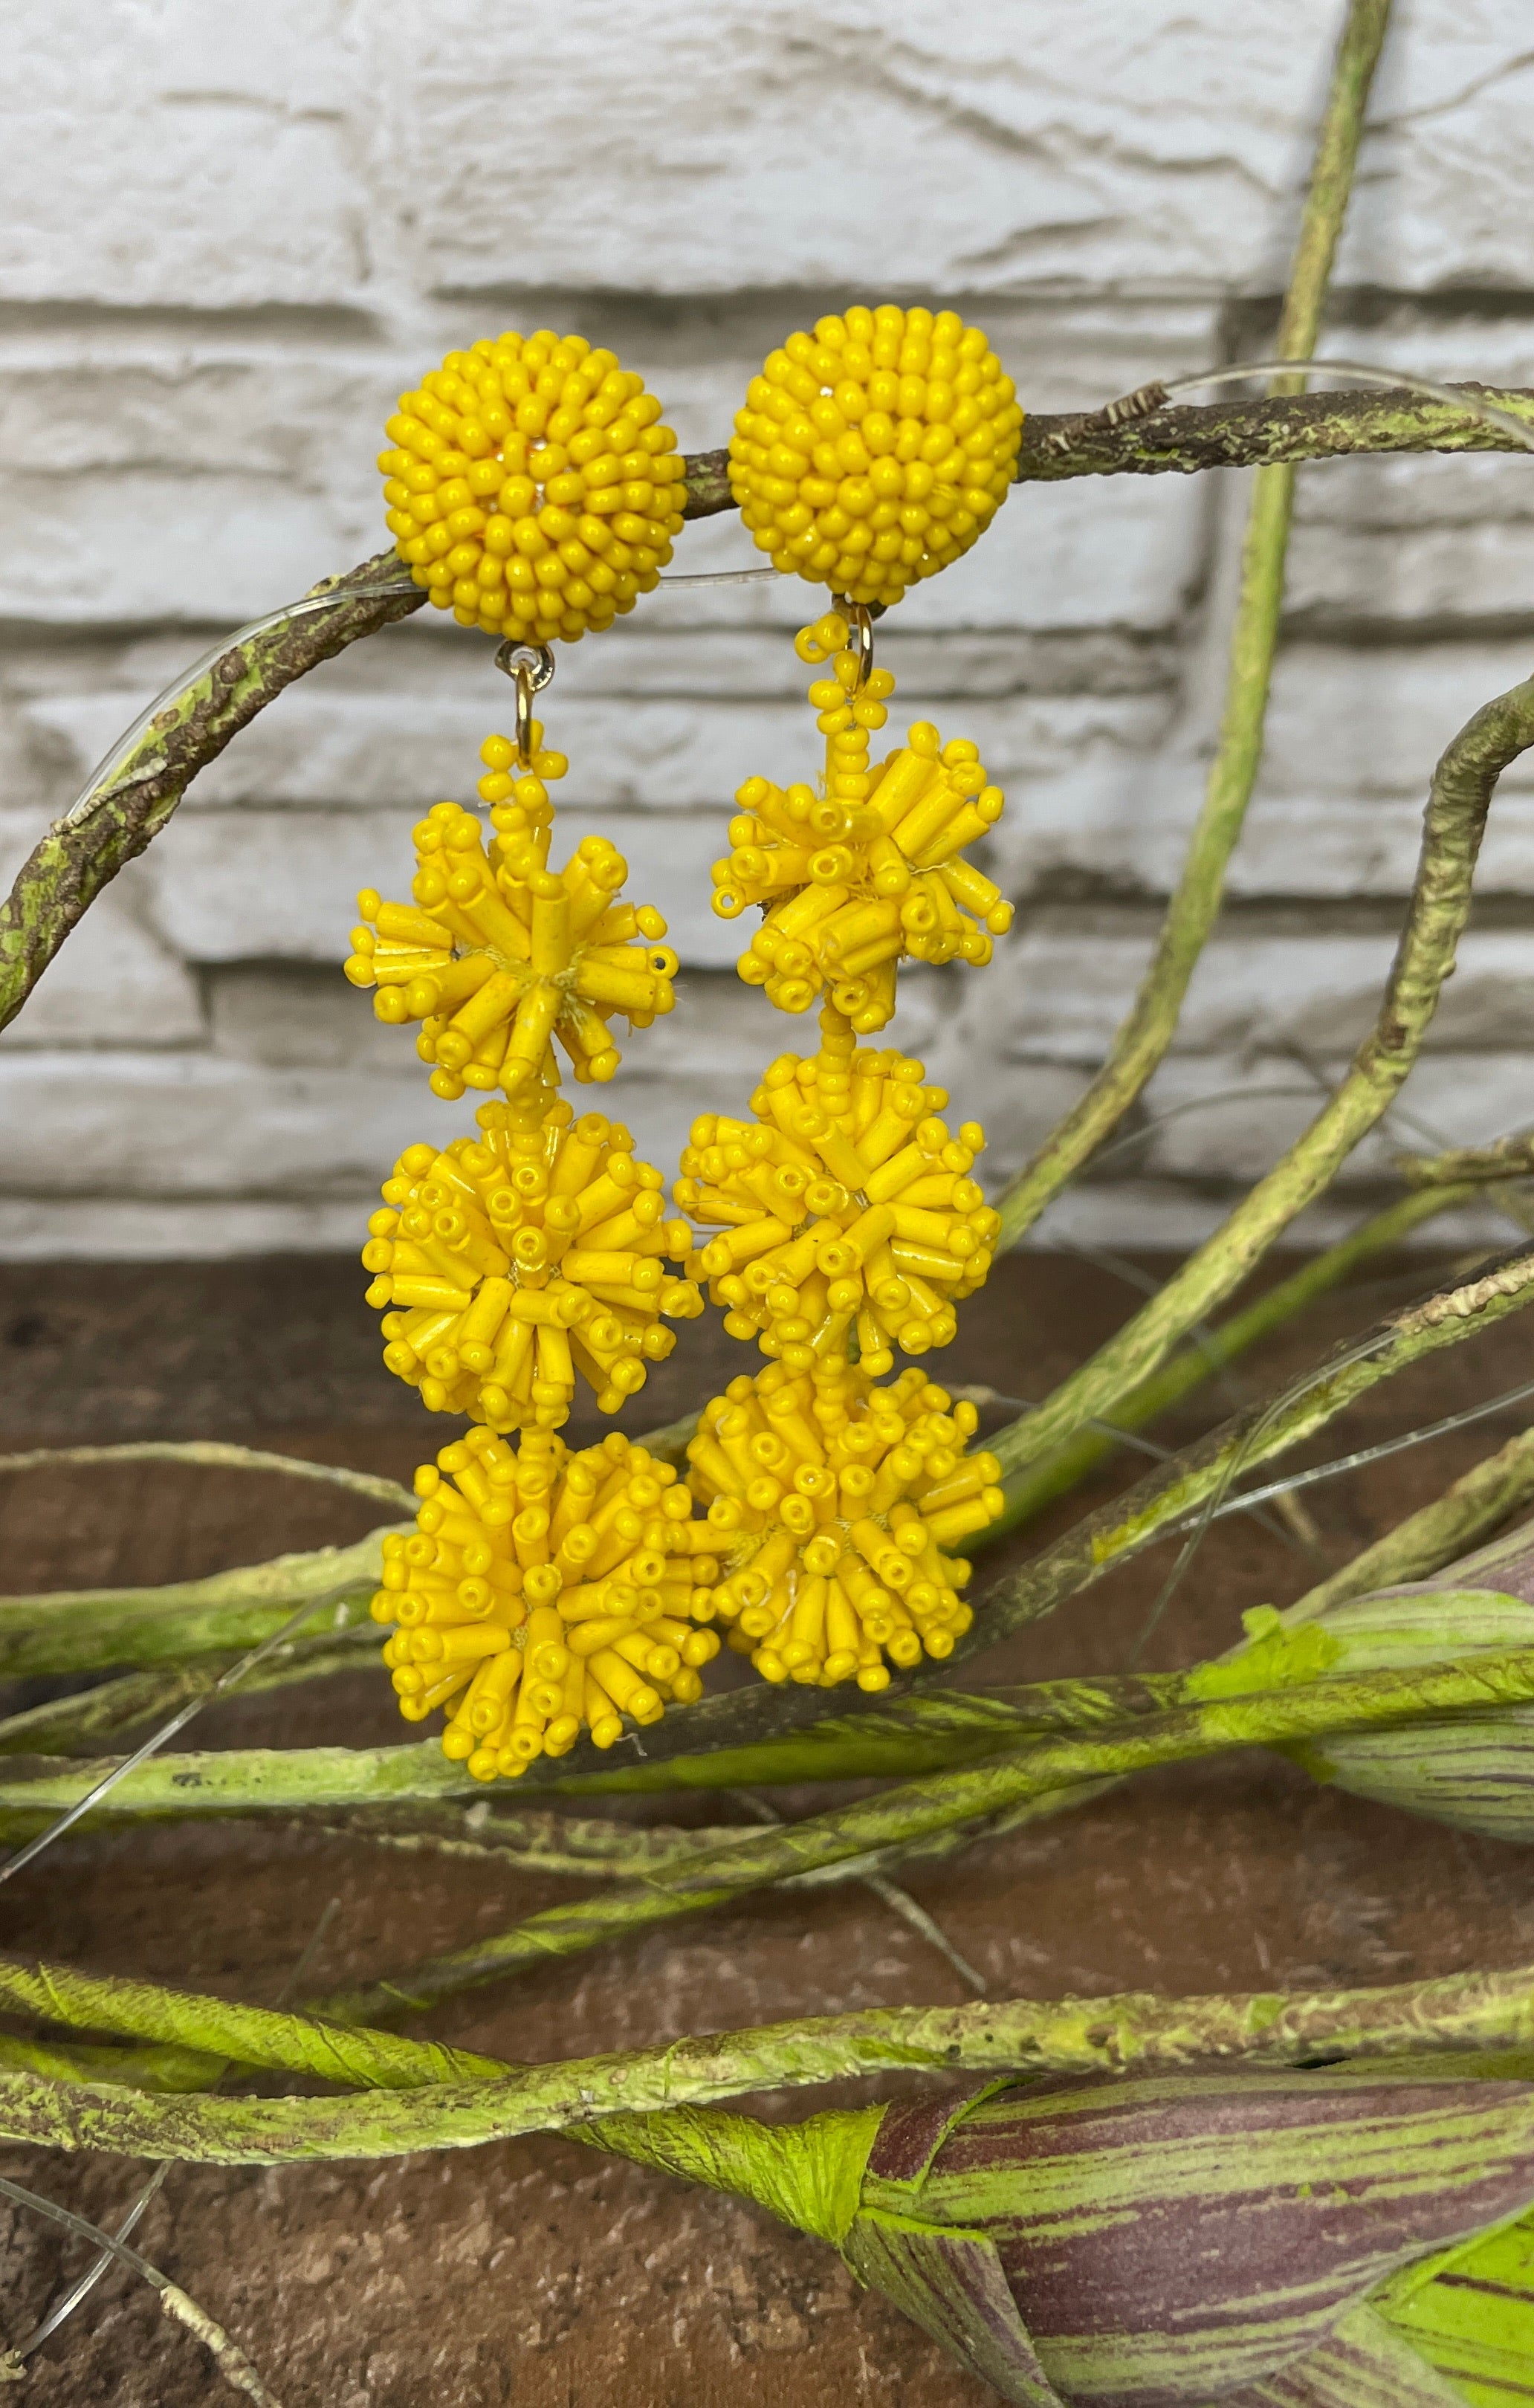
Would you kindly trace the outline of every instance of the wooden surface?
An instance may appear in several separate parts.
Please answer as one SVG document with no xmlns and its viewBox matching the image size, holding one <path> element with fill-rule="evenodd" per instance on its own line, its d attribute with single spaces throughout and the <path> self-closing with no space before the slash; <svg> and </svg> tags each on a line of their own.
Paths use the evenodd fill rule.
<svg viewBox="0 0 1534 2408">
<path fill-rule="evenodd" d="M 138 2243 L 237 2334 L 287 2408 L 471 2408 L 515 2400 L 521 2408 L 795 2408 L 876 2400 L 891 2408 L 977 2408 L 988 2397 L 881 2301 L 861 2294 L 828 2252 L 743 2208 L 547 2139 L 381 2167 L 172 2172 Z M 1279 1760 L 1251 1756 L 1159 1774 L 1059 1822 L 980 1850 L 909 1885 L 999 1996 L 1377 1981 L 1534 1956 L 1534 1859 L 1317 1789 Z M 282 1258 L 258 1264 L 0 1269 L 0 1443 L 210 1435 L 408 1475 L 445 1434 L 375 1362 L 376 1337 L 350 1263 Z M 70 1842 L 0 1896 L 0 1946 L 272 2000 L 333 1899 L 338 1900 L 311 1972 L 322 1985 L 397 1967 L 573 1893 L 567 1885 L 253 1823 Z M 539 2058 L 781 2016 L 964 1995 L 945 1959 L 864 1890 L 764 1899 L 476 1994 L 421 2027 L 499 2053 Z M 16 1476 L 0 1488 L 5 1589 L 189 1576 L 290 1548 L 354 1538 L 379 1518 L 366 1502 L 277 1477 L 140 1467 Z M 1068 1257 L 1021 1256 L 1002 1265 L 943 1369 L 1036 1396 L 1124 1317 L 1134 1292 L 1117 1273 Z M 42 2407 L 189 2408 L 226 2397 L 196 2344 L 162 2320 L 146 2290 L 115 2273 L 31 2367 L 28 2396 Z M 1228 1643 L 1241 1608 L 1296 1595 L 1313 1575 L 1296 1539 L 1236 1519 L 1218 1525 L 1141 1659 L 1170 1666 Z M 1161 1547 L 974 1670 L 978 1681 L 1122 1666 L 1161 1586 L 1172 1550 Z M 1320 1555 L 1336 1563 L 1522 1424 L 1516 1411 L 1308 1494 Z M 210 1712 L 199 1744 L 384 1743 L 402 1735 L 381 1670 Z M 1527 1375 L 1528 1336 L 1517 1321 L 1360 1407 L 1312 1454 L 1340 1453 L 1497 1393 Z M 1421 1263 L 1331 1302 L 1240 1375 L 1252 1395 L 1432 1279 Z M 0 2214 L 0 2325 L 16 2339 L 82 2253 Z M 9 2150 L 5 2170 L 104 2219 L 122 2212 L 140 2175 L 122 2159 L 50 2160 Z M 745 1366 L 744 1350 L 697 1326 L 624 1421 L 641 1429 Z M 744 1806 L 698 1799 L 629 1809 L 652 1820 L 748 1819 Z M 1155 1435 L 1169 1443 L 1231 1407 L 1206 1398 Z M 1111 1465 L 1080 1504 L 1130 1476 Z"/>
</svg>

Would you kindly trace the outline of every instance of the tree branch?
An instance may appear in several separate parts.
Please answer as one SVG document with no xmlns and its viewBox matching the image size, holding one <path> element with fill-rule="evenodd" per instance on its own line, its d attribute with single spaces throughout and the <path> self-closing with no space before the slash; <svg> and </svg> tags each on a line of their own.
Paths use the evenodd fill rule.
<svg viewBox="0 0 1534 2408">
<path fill-rule="evenodd" d="M 1016 1476 L 1075 1437 L 1086 1422 L 1111 1415 L 1122 1397 L 1155 1373 L 1171 1350 L 1243 1281 L 1283 1232 L 1331 1182 L 1341 1164 L 1385 1112 L 1417 1058 L 1469 911 L 1474 868 L 1493 794 L 1501 772 L 1534 741 L 1533 679 L 1482 708 L 1447 748 L 1433 775 L 1413 896 L 1375 1026 L 1356 1054 L 1347 1075 L 1310 1127 L 1141 1311 L 1058 1387 L 1043 1405 L 992 1436 L 988 1443 L 1015 1491 Z"/>
<path fill-rule="evenodd" d="M 394 553 L 385 552 L 311 589 L 338 597 L 336 612 L 316 612 L 228 649 L 153 723 L 75 815 L 54 824 L 22 867 L 0 912 L 0 1028 L 14 1019 L 63 942 L 98 894 L 163 829 L 193 781 L 265 706 L 319 663 L 423 607 L 425 596 Z M 1092 426 L 1077 415 L 1039 415 L 1026 422 L 1018 482 L 1118 474 L 1191 474 L 1215 466 L 1250 466 L 1380 452 L 1497 451 L 1517 448 L 1501 429 L 1415 394 L 1387 391 L 1164 409 L 1137 421 Z M 685 517 L 695 520 L 733 509 L 724 449 L 688 457 Z M 1534 425 L 1534 391 L 1466 386 L 1473 392 Z M 384 590 L 349 602 L 347 595 L 364 587 Z"/>
<path fill-rule="evenodd" d="M 1485 1146 L 1451 1149 L 1430 1156 L 1406 1154 L 1397 1157 L 1396 1169 L 1409 1188 L 1430 1192 L 1446 1180 L 1480 1185 L 1506 1180 L 1526 1178 L 1534 1173 L 1534 1134 L 1527 1131 L 1501 1138 Z"/>
<path fill-rule="evenodd" d="M 351 2048 L 355 2064 L 326 2072 L 361 2087 L 341 2098 L 156 2099 L 100 2081 L 50 2082 L 7 2072 L 0 2077 L 0 2129 L 10 2139 L 67 2149 L 99 2148 L 164 2159 L 265 2163 L 391 2157 L 428 2148 L 463 2147 L 549 2128 L 651 2162 L 677 2108 L 759 2090 L 798 2088 L 885 2070 L 1080 2075 L 1176 2071 L 1216 2063 L 1269 2068 L 1442 2056 L 1446 2076 L 1457 2057 L 1527 2049 L 1534 2030 L 1534 1971 L 1525 1968 L 1469 1972 L 1383 1988 L 1163 1999 L 1144 1992 L 1044 2002 L 1024 1999 L 952 2007 L 877 2008 L 667 2042 L 536 2068 L 466 2057 L 447 2078 L 430 2065 L 432 2045 L 366 2029 L 322 2035 Z M 269 2019 L 298 2033 L 297 2050 L 274 2032 L 271 2044 L 244 2062 L 294 2071 L 318 2029 L 291 2015 Z M 187 1994 L 179 2002 L 215 2032 L 247 2012 Z M 125 2016 L 107 2006 L 116 2028 L 138 2028 L 160 2018 Z"/>
<path fill-rule="evenodd" d="M 1147 415 L 1110 423 L 1108 412 L 1028 415 L 1014 480 L 1019 484 L 1118 475 L 1192 475 L 1214 468 L 1275 466 L 1373 453 L 1510 452 L 1522 448 L 1502 428 L 1404 389 L 1386 388 L 1204 405 L 1168 405 Z M 689 455 L 686 480 L 688 520 L 715 515 L 736 508 L 727 479 L 727 449 Z M 1455 387 L 1534 426 L 1534 391 L 1457 380 Z"/>
<path fill-rule="evenodd" d="M 191 782 L 271 700 L 321 662 L 420 607 L 426 597 L 392 552 L 313 588 L 314 595 L 335 593 L 337 607 L 285 621 L 223 653 L 154 719 L 78 810 L 54 824 L 23 865 L 0 912 L 0 1028 L 13 1020 L 51 959 L 98 894 L 164 827 Z M 351 600 L 351 588 L 385 588 Z"/>
<path fill-rule="evenodd" d="M 1097 1150 L 1149 1082 L 1173 1039 L 1192 974 L 1221 910 L 1227 866 L 1240 835 L 1262 758 L 1268 702 L 1282 619 L 1296 472 L 1292 462 L 1262 466 L 1251 488 L 1218 741 L 1183 863 L 1140 990 L 1097 1076 L 999 1198 L 1001 1246 L 1012 1246 Z M 1388 20 L 1391 0 L 1349 0 L 1277 337 L 1278 356 L 1300 361 L 1312 355 L 1351 187 L 1367 100 Z M 1102 414 L 1126 432 L 1147 423 L 1147 413 L 1129 406 Z M 1296 394 L 1302 379 L 1283 378 L 1273 390 L 1284 397 Z M 1050 448 L 1069 456 L 1072 437 L 1056 437 Z M 1087 441 L 1097 431 L 1091 422 L 1078 432 Z"/>
</svg>

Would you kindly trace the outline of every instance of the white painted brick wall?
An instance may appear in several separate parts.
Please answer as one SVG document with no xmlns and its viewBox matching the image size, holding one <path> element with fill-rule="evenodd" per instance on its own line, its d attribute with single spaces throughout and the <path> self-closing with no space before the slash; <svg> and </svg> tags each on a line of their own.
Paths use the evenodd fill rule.
<svg viewBox="0 0 1534 2408">
<path fill-rule="evenodd" d="M 687 448 L 718 442 L 762 352 L 793 325 L 853 296 L 956 299 L 987 326 L 1034 408 L 1074 408 L 1268 342 L 1340 11 L 1339 0 L 851 0 L 830 14 L 795 0 L 590 0 L 531 13 L 475 0 L 277 0 L 245 12 L 203 0 L 22 0 L 0 105 L 0 876 L 11 868 L 131 717 L 208 642 L 382 543 L 373 457 L 392 397 L 449 347 L 508 324 L 554 323 L 611 343 L 653 383 Z M 458 1120 L 427 1093 L 408 1036 L 380 1028 L 337 971 L 359 884 L 403 892 L 411 820 L 442 794 L 468 795 L 480 739 L 511 708 L 484 642 L 432 618 L 360 646 L 281 699 L 198 784 L 171 828 L 98 904 L 0 1046 L 0 1252 L 158 1254 L 348 1244 L 396 1146 Z M 1271 1157 L 1369 1018 L 1412 871 L 1426 773 L 1475 706 L 1527 672 L 1534 624 L 1534 482 L 1521 459 L 1338 463 L 1303 475 L 1268 763 L 1232 878 L 1232 915 L 1200 968 L 1181 1036 L 1124 1148 L 1043 1226 L 1083 1242 L 1188 1242 Z M 1011 797 L 991 856 L 1020 912 L 988 980 L 953 971 L 910 979 L 897 1032 L 992 1129 L 996 1171 L 1011 1169 L 1080 1091 L 1139 980 L 1198 797 L 1215 721 L 1245 480 L 1234 475 L 1024 489 L 971 557 L 910 598 L 879 638 L 906 708 L 975 738 Z M 665 591 L 564 662 L 549 715 L 573 762 L 566 808 L 628 853 L 634 890 L 663 901 L 686 968 L 674 1016 L 631 1042 L 615 1092 L 653 1159 L 672 1158 L 693 1112 L 738 1095 L 795 1032 L 732 977 L 734 937 L 706 908 L 731 791 L 753 769 L 808 773 L 815 744 L 788 635 L 809 613 L 803 587 Z M 1534 382 L 1534 64 L 1523 0 L 1398 0 L 1324 349 L 1428 373 Z M 1407 1103 L 1451 1139 L 1478 1139 L 1534 1117 L 1534 766 L 1505 780 L 1485 849 L 1484 910 Z M 1310 1233 L 1341 1227 L 1375 1189 L 1404 1124 L 1361 1154 Z M 679 570 L 749 563 L 737 521 L 688 530 Z"/>
</svg>

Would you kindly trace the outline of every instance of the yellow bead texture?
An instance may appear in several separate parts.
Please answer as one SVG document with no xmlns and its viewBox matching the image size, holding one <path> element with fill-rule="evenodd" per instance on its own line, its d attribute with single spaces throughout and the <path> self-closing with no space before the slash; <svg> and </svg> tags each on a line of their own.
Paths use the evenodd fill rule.
<svg viewBox="0 0 1534 2408">
<path fill-rule="evenodd" d="M 687 1257 L 693 1239 L 685 1222 L 666 1220 L 662 1174 L 635 1157 L 628 1129 L 594 1112 L 575 1121 L 569 1104 L 557 1100 L 542 1111 L 492 1103 L 478 1111 L 480 1138 L 408 1147 L 382 1189 L 383 1209 L 372 1215 L 362 1264 L 374 1275 L 366 1301 L 384 1311 L 385 1365 L 417 1390 L 429 1410 L 465 1414 L 497 1430 L 561 1427 L 569 1415 L 579 1375 L 593 1389 L 599 1411 L 615 1412 L 644 1385 L 650 1365 L 669 1355 L 677 1339 L 660 1319 L 694 1319 L 704 1311 L 699 1289 L 666 1268 Z"/>
<path fill-rule="evenodd" d="M 948 1656 L 973 1618 L 962 1597 L 970 1567 L 947 1552 L 996 1518 L 1003 1502 L 996 1457 L 964 1452 L 978 1417 L 912 1369 L 889 1386 L 876 1386 L 862 1369 L 838 1359 L 797 1376 L 777 1363 L 753 1380 L 741 1378 L 705 1408 L 697 1436 L 688 1444 L 689 1485 L 707 1508 L 707 1529 L 728 1568 L 710 1602 L 728 1630 L 728 1643 L 769 1680 L 829 1686 L 853 1679 L 867 1692 L 888 1686 L 890 1670 Z"/>
<path fill-rule="evenodd" d="M 659 1720 L 667 1702 L 691 1703 L 702 1693 L 699 1669 L 720 1650 L 710 1600 L 720 1569 L 709 1526 L 694 1517 L 692 1498 L 672 1469 L 616 1434 L 575 1455 L 554 1435 L 530 1432 L 517 1450 L 481 1427 L 449 1445 L 416 1474 L 417 1531 L 384 1538 L 382 1584 L 371 1600 L 374 1620 L 395 1627 L 383 1651 L 403 1715 L 413 1722 L 445 1707 L 444 1755 L 480 1780 L 519 1777 L 538 1756 L 566 1755 L 585 1727 L 599 1749 L 612 1745 L 626 1715 L 643 1727 Z"/>
<path fill-rule="evenodd" d="M 401 401 L 385 428 L 392 447 L 380 454 L 388 524 L 417 584 L 461 624 L 531 642 L 575 641 L 588 629 L 601 630 L 654 586 L 683 520 L 684 466 L 671 430 L 660 423 L 661 405 L 610 351 L 544 330 L 525 339 L 514 332 L 452 352 Z"/>
<path fill-rule="evenodd" d="M 731 853 L 712 865 L 714 912 L 729 920 L 755 903 L 765 917 L 738 963 L 738 975 L 783 1010 L 804 1011 L 825 992 L 861 1035 L 885 1027 L 895 1010 L 896 969 L 901 959 L 985 965 L 1012 921 L 1012 908 L 994 882 L 963 857 L 964 849 L 996 824 L 1005 802 L 969 740 L 943 740 L 929 722 L 911 724 L 905 741 L 870 770 L 867 734 L 884 724 L 894 677 L 877 669 L 858 693 L 856 653 L 846 648 L 846 623 L 833 612 L 800 637 L 800 652 L 813 660 L 833 652 L 832 674 L 808 688 L 827 743 L 824 795 L 802 783 L 783 790 L 758 776 L 736 793 L 739 815 L 730 823 Z"/>
<path fill-rule="evenodd" d="M 954 1140 L 938 1115 L 947 1092 L 926 1084 L 922 1064 L 893 1052 L 853 1052 L 851 1037 L 832 1034 L 819 1057 L 780 1056 L 750 1100 L 754 1122 L 709 1113 L 695 1121 L 673 1194 L 693 1221 L 724 1227 L 688 1261 L 693 1277 L 709 1279 L 710 1299 L 726 1308 L 725 1329 L 798 1373 L 844 1354 L 851 1340 L 866 1370 L 876 1374 L 893 1369 L 893 1348 L 914 1355 L 951 1342 L 957 1326 L 953 1305 L 979 1289 L 988 1273 L 1000 1222 L 970 1173 L 985 1140 L 980 1126 L 967 1123 Z"/>
<path fill-rule="evenodd" d="M 983 332 L 965 325 L 955 312 L 855 306 L 789 336 L 751 382 L 729 448 L 730 486 L 753 539 L 778 567 L 865 603 L 895 603 L 915 580 L 932 576 L 970 548 L 1003 501 L 1014 475 L 1024 414 Z"/>
<path fill-rule="evenodd" d="M 480 820 L 453 801 L 439 802 L 413 830 L 418 863 L 410 905 L 387 902 L 374 890 L 363 891 L 345 974 L 356 985 L 374 989 L 376 1016 L 392 1025 L 421 1021 L 418 1053 L 432 1065 L 431 1090 L 445 1100 L 458 1100 L 468 1087 L 517 1096 L 540 1081 L 558 1085 L 551 1041 L 557 1036 L 580 1083 L 609 1081 L 621 1061 L 608 1025 L 616 1012 L 639 1028 L 672 1009 L 677 956 L 660 942 L 667 924 L 655 908 L 618 902 L 628 866 L 607 839 L 588 836 L 559 873 L 546 867 L 553 820 L 540 779 L 492 771 L 480 788 L 511 784 L 515 795 L 490 811 L 495 833 L 487 853 Z"/>
</svg>

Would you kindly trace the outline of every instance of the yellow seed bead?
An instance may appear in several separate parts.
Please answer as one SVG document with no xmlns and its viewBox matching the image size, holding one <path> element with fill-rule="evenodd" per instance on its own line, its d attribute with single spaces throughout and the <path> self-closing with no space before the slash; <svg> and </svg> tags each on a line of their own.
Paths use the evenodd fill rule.
<svg viewBox="0 0 1534 2408">
<path fill-rule="evenodd" d="M 969 1567 L 941 1551 L 983 1526 L 1001 1510 L 996 1458 L 959 1452 L 976 1426 L 973 1407 L 958 1406 L 913 1369 L 884 1388 L 839 1353 L 798 1371 L 781 1361 L 706 1405 L 688 1452 L 688 1484 L 727 1555 L 728 1570 L 710 1596 L 711 1612 L 765 1679 L 834 1685 L 851 1680 L 870 1692 L 889 1684 L 890 1670 L 948 1656 L 972 1616 L 961 1599 Z M 771 1460 L 792 1474 L 792 1485 L 751 1477 L 752 1468 Z"/>
<path fill-rule="evenodd" d="M 977 540 L 1004 497 L 1014 473 L 1025 414 L 983 333 L 944 311 L 940 342 L 921 313 L 885 306 L 792 334 L 753 380 L 729 448 L 730 486 L 754 542 L 779 568 L 847 593 L 853 601 L 894 603 L 913 580 L 935 573 Z M 949 514 L 941 541 L 932 525 L 904 526 L 899 540 L 883 539 L 892 530 L 877 527 L 860 538 L 879 502 L 921 501 L 933 492 L 935 463 L 950 486 L 961 479 L 966 498 L 961 520 Z M 867 337 L 848 339 L 847 325 L 867 317 Z"/>
<path fill-rule="evenodd" d="M 681 524 L 675 435 L 660 423 L 661 404 L 606 353 L 591 353 L 581 338 L 509 337 L 450 355 L 387 423 L 394 448 L 379 455 L 390 527 L 401 554 L 427 583 L 426 564 L 444 554 L 445 579 L 431 578 L 432 599 L 488 632 L 573 641 L 632 608 L 641 583 L 621 590 L 569 580 L 569 564 L 556 562 L 542 580 L 560 607 L 544 615 L 526 609 L 510 565 L 546 562 L 551 546 L 574 531 L 571 508 L 628 514 L 648 557 L 638 565 L 652 580 L 671 557 L 670 538 Z M 487 561 L 508 562 L 505 580 L 482 575 Z M 612 480 L 599 492 L 588 491 L 595 468 Z M 971 474 L 978 483 L 988 462 L 977 454 Z"/>
</svg>

